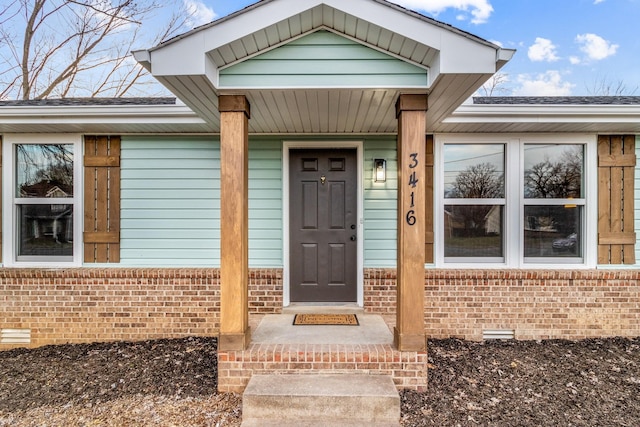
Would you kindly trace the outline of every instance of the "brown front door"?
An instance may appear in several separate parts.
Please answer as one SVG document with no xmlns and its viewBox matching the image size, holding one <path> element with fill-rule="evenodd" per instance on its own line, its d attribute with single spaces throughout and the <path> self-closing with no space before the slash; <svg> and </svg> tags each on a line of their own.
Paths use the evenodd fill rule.
<svg viewBox="0 0 640 427">
<path fill-rule="evenodd" d="M 308 150 L 290 150 L 290 301 L 295 302 L 357 302 L 357 152 L 352 149 L 324 149 Z"/>
</svg>

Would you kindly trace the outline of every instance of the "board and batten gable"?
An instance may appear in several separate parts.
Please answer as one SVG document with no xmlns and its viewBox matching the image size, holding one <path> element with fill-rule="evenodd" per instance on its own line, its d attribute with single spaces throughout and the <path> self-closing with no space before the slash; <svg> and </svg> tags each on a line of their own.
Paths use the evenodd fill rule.
<svg viewBox="0 0 640 427">
<path fill-rule="evenodd" d="M 426 68 L 420 67 L 326 30 L 320 30 L 297 39 L 270 51 L 220 70 L 220 89 L 260 87 L 264 88 L 319 87 L 379 87 L 428 88 L 428 72 Z"/>
</svg>

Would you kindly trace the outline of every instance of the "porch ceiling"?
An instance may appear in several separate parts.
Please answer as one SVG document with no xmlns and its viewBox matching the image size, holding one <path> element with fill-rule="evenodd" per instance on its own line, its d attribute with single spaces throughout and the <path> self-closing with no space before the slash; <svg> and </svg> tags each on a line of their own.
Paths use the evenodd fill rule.
<svg viewBox="0 0 640 427">
<path fill-rule="evenodd" d="M 219 131 L 218 96 L 222 94 L 245 94 L 251 103 L 250 132 L 257 134 L 282 133 L 394 133 L 398 130 L 395 118 L 395 103 L 400 93 L 429 93 L 429 127 L 433 127 L 447 116 L 511 58 L 513 51 L 502 49 L 491 43 L 450 26 L 382 0 L 262 0 L 240 11 L 175 38 L 147 51 L 134 52 L 136 59 L 162 83 L 209 124 L 214 132 Z M 320 29 L 325 29 L 402 60 L 429 69 L 429 87 L 425 89 L 372 87 L 278 87 L 225 90 L 219 88 L 219 70 L 252 58 Z"/>
</svg>

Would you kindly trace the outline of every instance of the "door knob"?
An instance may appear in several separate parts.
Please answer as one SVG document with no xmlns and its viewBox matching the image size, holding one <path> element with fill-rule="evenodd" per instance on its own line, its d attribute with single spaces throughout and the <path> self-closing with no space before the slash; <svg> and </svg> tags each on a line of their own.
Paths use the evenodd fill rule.
<svg viewBox="0 0 640 427">
<path fill-rule="evenodd" d="M 350 238 L 351 241 L 355 241 L 357 240 L 357 236 L 356 235 L 352 235 Z"/>
</svg>

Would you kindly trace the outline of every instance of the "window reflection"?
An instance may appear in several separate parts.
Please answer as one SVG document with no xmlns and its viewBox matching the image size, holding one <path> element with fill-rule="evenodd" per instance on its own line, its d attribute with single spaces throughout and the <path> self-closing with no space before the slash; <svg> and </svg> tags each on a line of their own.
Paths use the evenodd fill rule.
<svg viewBox="0 0 640 427">
<path fill-rule="evenodd" d="M 524 208 L 524 257 L 582 257 L 581 235 L 582 225 L 582 206 L 541 206 L 529 205 Z"/>
<path fill-rule="evenodd" d="M 73 198 L 73 144 L 21 144 L 16 146 L 18 163 L 16 170 L 17 180 L 16 197 L 23 198 Z"/>
<path fill-rule="evenodd" d="M 504 198 L 504 145 L 498 144 L 449 144 L 444 146 L 444 192 L 445 198 Z"/>
<path fill-rule="evenodd" d="M 445 205 L 444 213 L 445 257 L 503 257 L 503 213 L 504 207 L 500 205 Z"/>
<path fill-rule="evenodd" d="M 73 206 L 60 204 L 46 205 L 18 205 L 18 225 L 19 233 L 18 256 L 73 256 Z"/>
<path fill-rule="evenodd" d="M 524 150 L 524 198 L 583 198 L 583 169 L 584 149 L 582 145 L 571 145 L 567 144 L 545 145 L 526 144 Z"/>
</svg>

